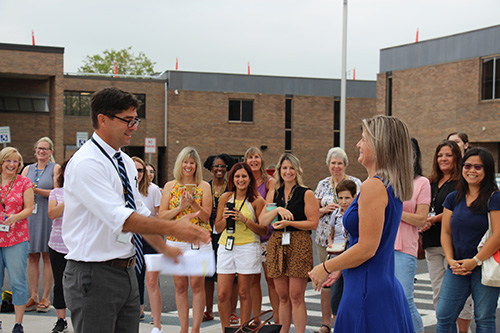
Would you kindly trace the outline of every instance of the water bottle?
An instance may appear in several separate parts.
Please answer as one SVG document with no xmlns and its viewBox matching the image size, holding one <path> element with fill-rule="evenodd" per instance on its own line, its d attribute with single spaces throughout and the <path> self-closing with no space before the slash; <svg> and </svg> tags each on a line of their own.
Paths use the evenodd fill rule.
<svg viewBox="0 0 500 333">
<path fill-rule="evenodd" d="M 270 203 L 266 204 L 266 209 L 268 212 L 272 210 L 277 208 L 277 207 L 276 203 Z M 276 215 L 274 219 L 271 221 L 271 225 L 275 222 L 279 221 L 278 220 L 278 215 Z"/>
</svg>

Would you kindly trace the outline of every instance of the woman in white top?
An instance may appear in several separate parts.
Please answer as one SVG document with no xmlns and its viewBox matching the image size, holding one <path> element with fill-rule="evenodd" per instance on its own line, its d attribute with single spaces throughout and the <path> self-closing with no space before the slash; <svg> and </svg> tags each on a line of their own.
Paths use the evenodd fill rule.
<svg viewBox="0 0 500 333">
<path fill-rule="evenodd" d="M 150 178 L 146 174 L 147 171 L 145 162 L 141 159 L 137 157 L 132 157 L 138 173 L 138 177 L 137 179 L 140 197 L 144 204 L 150 211 L 150 217 L 157 217 L 162 197 L 159 187 L 151 182 Z M 161 332 L 161 316 L 162 300 L 159 285 L 159 272 L 151 272 L 145 271 L 146 282 L 151 308 L 151 317 L 154 318 L 154 327 L 152 332 Z M 139 284 L 141 290 L 141 320 L 144 316 L 144 276 L 138 278 L 140 279 Z M 144 254 L 156 253 L 156 251 L 143 239 L 143 246 Z"/>
</svg>

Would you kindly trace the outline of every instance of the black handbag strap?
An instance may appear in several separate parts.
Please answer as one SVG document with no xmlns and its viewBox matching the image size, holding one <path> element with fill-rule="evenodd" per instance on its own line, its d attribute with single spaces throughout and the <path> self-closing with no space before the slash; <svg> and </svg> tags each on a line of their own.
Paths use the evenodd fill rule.
<svg viewBox="0 0 500 333">
<path fill-rule="evenodd" d="M 245 322 L 240 325 L 239 329 L 234 333 L 250 333 L 259 332 L 260 329 L 264 326 L 273 318 L 273 311 L 271 310 L 266 310 L 257 315 Z M 249 324 L 254 320 L 259 317 L 261 317 L 266 314 L 268 314 L 268 313 L 272 314 L 266 319 L 262 321 L 261 321 L 260 325 L 254 328 L 249 327 Z"/>
</svg>

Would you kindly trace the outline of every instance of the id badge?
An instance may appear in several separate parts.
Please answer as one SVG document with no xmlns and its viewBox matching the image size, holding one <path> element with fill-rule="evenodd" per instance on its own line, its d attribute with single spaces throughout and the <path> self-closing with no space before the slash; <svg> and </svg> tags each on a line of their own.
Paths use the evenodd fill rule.
<svg viewBox="0 0 500 333">
<path fill-rule="evenodd" d="M 191 243 L 191 249 L 194 250 L 199 250 L 200 248 L 198 244 Z"/>
<path fill-rule="evenodd" d="M 130 234 L 126 233 L 121 232 L 118 236 L 117 238 L 117 242 L 124 243 L 124 244 L 128 244 L 129 242 L 129 235 Z"/>
<path fill-rule="evenodd" d="M 290 245 L 290 232 L 283 232 L 282 235 L 282 245 Z"/>
<path fill-rule="evenodd" d="M 33 209 L 32 214 L 37 214 L 37 208 L 38 206 L 36 202 L 35 202 L 33 206 Z"/>
<path fill-rule="evenodd" d="M 225 249 L 229 251 L 232 251 L 234 244 L 234 237 L 232 236 L 228 236 L 226 242 Z"/>
</svg>

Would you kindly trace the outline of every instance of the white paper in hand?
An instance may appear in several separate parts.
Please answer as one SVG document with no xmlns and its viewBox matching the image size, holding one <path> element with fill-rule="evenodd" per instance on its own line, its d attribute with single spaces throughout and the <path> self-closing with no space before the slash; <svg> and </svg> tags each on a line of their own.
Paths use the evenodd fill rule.
<svg viewBox="0 0 500 333">
<path fill-rule="evenodd" d="M 215 272 L 215 257 L 213 251 L 200 251 L 188 250 L 182 255 L 178 256 L 178 263 L 175 263 L 173 259 L 167 256 L 160 254 L 146 254 L 145 257 L 146 266 L 148 271 L 154 271 L 164 275 L 193 276 L 206 276 L 204 275 L 212 276 Z"/>
</svg>

